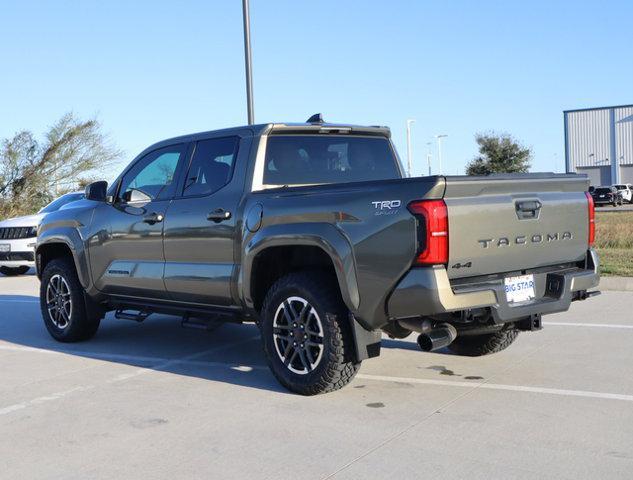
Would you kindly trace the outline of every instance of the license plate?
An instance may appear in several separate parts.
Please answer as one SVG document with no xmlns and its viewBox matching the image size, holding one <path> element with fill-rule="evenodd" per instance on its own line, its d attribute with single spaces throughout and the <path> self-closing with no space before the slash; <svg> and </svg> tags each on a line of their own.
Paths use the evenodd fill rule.
<svg viewBox="0 0 633 480">
<path fill-rule="evenodd" d="M 5 253 L 10 252 L 11 250 L 11 245 L 9 244 L 0 244 L 0 252 Z"/>
<path fill-rule="evenodd" d="M 505 289 L 507 301 L 510 303 L 522 302 L 530 300 L 535 297 L 534 280 L 533 275 L 521 275 L 523 276 L 508 277 L 504 279 Z"/>
</svg>

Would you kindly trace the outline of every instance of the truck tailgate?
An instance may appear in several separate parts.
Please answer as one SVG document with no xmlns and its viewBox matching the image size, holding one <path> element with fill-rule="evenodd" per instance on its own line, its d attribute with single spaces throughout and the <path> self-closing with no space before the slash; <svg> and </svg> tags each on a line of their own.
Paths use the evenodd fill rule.
<svg viewBox="0 0 633 480">
<path fill-rule="evenodd" d="M 558 174 L 527 174 L 518 176 L 460 177 L 447 177 L 444 199 L 448 209 L 449 233 L 449 261 L 447 267 L 449 279 L 507 272 L 577 261 L 584 259 L 588 245 L 588 203 L 584 192 L 589 188 L 586 176 Z"/>
</svg>

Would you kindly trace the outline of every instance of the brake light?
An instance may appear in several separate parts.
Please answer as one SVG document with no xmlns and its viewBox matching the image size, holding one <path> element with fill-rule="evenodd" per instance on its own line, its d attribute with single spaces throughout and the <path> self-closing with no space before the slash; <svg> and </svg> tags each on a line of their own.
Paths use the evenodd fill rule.
<svg viewBox="0 0 633 480">
<path fill-rule="evenodd" d="M 448 260 L 448 214 L 446 205 L 443 200 L 422 200 L 411 202 L 408 206 L 409 211 L 418 219 L 418 235 L 419 249 L 415 261 L 415 265 L 423 265 L 446 264 Z"/>
<path fill-rule="evenodd" d="M 593 246 L 595 242 L 595 208 L 593 198 L 589 192 L 585 192 L 588 204 L 588 243 L 589 247 Z"/>
</svg>

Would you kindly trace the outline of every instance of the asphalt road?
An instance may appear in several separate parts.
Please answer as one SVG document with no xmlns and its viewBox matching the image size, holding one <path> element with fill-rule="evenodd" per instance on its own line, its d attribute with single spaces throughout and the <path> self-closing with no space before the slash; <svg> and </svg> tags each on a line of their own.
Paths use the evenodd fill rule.
<svg viewBox="0 0 633 480">
<path fill-rule="evenodd" d="M 413 336 L 403 341 L 385 340 L 382 357 L 365 362 L 358 377 L 347 388 L 331 394 L 307 398 L 291 394 L 280 388 L 264 365 L 257 330 L 251 326 L 226 325 L 214 332 L 181 329 L 175 317 L 152 316 L 142 324 L 107 318 L 93 341 L 79 344 L 57 344 L 48 336 L 40 319 L 36 277 L 5 278 L 0 276 L 0 478 L 143 478 L 356 479 L 415 478 L 526 479 L 633 478 L 633 293 L 605 292 L 602 296 L 573 304 L 570 312 L 549 316 L 542 332 L 522 334 L 508 350 L 488 357 L 464 358 L 444 353 L 421 353 Z"/>
</svg>

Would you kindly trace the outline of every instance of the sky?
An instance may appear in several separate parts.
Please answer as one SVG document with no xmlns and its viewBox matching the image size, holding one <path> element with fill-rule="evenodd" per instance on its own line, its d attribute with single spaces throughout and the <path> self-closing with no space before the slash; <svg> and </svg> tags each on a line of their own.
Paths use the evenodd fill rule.
<svg viewBox="0 0 633 480">
<path fill-rule="evenodd" d="M 406 164 L 406 119 L 415 119 L 412 129 L 414 174 L 427 173 L 427 151 L 432 153 L 433 174 L 438 173 L 437 149 L 433 134 L 447 134 L 442 144 L 443 174 L 463 174 L 465 165 L 477 152 L 475 133 L 492 131 L 509 133 L 533 150 L 532 171 L 564 171 L 563 110 L 633 103 L 633 1 L 528 1 L 318 0 L 251 0 L 255 123 L 304 121 L 318 111 L 330 122 L 390 126 L 399 153 Z M 36 1 L 0 0 L 0 139 L 27 128 L 40 135 L 65 112 L 72 111 L 81 118 L 97 117 L 124 155 L 118 165 L 103 175 L 110 180 L 144 148 L 159 140 L 183 134 L 246 124 L 241 0 L 173 1 Z"/>
</svg>

